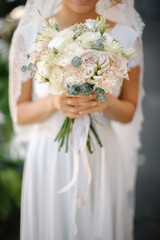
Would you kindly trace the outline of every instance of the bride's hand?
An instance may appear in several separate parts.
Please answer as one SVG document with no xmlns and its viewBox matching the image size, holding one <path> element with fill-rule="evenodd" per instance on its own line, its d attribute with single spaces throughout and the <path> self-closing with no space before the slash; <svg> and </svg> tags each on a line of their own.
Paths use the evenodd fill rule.
<svg viewBox="0 0 160 240">
<path fill-rule="evenodd" d="M 76 99 L 78 100 L 79 96 L 71 96 L 66 93 L 58 95 L 54 95 L 50 94 L 49 96 L 52 104 L 55 109 L 60 111 L 65 115 L 68 117 L 73 119 L 77 118 L 81 118 L 86 114 L 79 114 L 79 110 L 85 110 L 79 106 L 77 100 L 77 105 L 73 104 L 72 105 L 72 100 L 73 102 L 75 98 Z"/>
<path fill-rule="evenodd" d="M 91 113 L 99 111 L 102 111 L 107 108 L 108 105 L 111 105 L 112 95 L 108 94 L 106 94 L 106 96 L 108 100 L 102 104 L 101 105 L 100 100 L 96 99 L 96 95 L 94 94 L 90 94 L 89 98 L 82 94 L 77 96 L 70 96 L 66 93 L 63 94 L 59 95 L 54 95 L 53 97 L 54 105 L 57 110 L 59 110 L 65 115 L 71 118 L 81 118 L 85 115 Z"/>
<path fill-rule="evenodd" d="M 74 108 L 75 113 L 77 113 L 82 116 L 89 114 L 94 112 L 103 111 L 109 107 L 111 107 L 114 101 L 114 97 L 110 94 L 105 93 L 105 95 L 107 99 L 108 100 L 103 103 L 100 103 L 101 101 L 97 99 L 95 94 L 92 94 L 88 97 L 87 97 L 84 95 L 80 95 L 76 97 L 72 97 L 72 98 L 68 100 L 68 103 L 72 105 Z"/>
</svg>

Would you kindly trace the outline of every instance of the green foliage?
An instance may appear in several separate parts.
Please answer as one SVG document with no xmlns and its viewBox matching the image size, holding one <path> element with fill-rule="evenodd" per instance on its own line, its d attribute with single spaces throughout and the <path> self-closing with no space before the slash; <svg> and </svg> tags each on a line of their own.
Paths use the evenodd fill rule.
<svg viewBox="0 0 160 240">
<path fill-rule="evenodd" d="M 0 156 L 2 155 L 8 158 L 9 157 L 8 148 L 8 144 L 12 135 L 12 124 L 9 111 L 8 96 L 8 62 L 2 62 L 1 60 L 0 65 L 0 110 L 5 116 L 5 122 L 2 124 L 0 124 Z"/>
<path fill-rule="evenodd" d="M 15 208 L 18 210 L 20 207 L 20 199 L 21 185 L 21 181 L 22 165 L 23 167 L 22 161 L 15 162 L 15 163 L 12 161 L 2 160 L 1 158 L 0 163 L 0 190 L 1 194 L 0 203 L 0 222 L 4 222 L 4 221 L 8 220 L 13 211 L 14 207 Z"/>
<path fill-rule="evenodd" d="M 94 85 L 86 82 L 86 83 L 81 84 L 80 86 L 76 84 L 71 86 L 68 85 L 67 87 L 67 91 L 69 95 L 78 95 L 83 94 L 87 96 L 89 96 L 90 93 L 93 89 Z"/>
<path fill-rule="evenodd" d="M 106 101 L 107 101 L 106 95 L 105 97 L 104 95 L 105 91 L 101 88 L 96 88 L 94 91 L 95 94 L 97 94 L 96 98 L 99 100 L 101 100 L 100 104 L 101 102 L 101 104 L 105 102 Z"/>
<path fill-rule="evenodd" d="M 82 63 L 81 57 L 80 59 L 78 56 L 75 56 L 72 60 L 71 62 L 74 67 L 79 67 Z"/>
<path fill-rule="evenodd" d="M 102 101 L 99 103 L 102 103 L 106 101 L 107 101 L 106 95 L 105 97 L 104 95 L 105 91 L 101 88 L 98 88 L 94 89 L 94 84 L 91 84 L 86 82 L 86 83 L 81 84 L 80 86 L 76 84 L 71 86 L 68 85 L 67 87 L 67 91 L 69 95 L 78 95 L 83 94 L 87 96 L 89 96 L 89 94 L 93 91 L 95 95 L 96 93 L 96 98 Z"/>
<path fill-rule="evenodd" d="M 74 33 L 73 39 L 75 40 L 76 39 L 81 35 L 91 30 L 85 25 L 87 24 L 79 23 L 81 24 L 76 24 L 71 27 L 71 29 Z"/>
<path fill-rule="evenodd" d="M 16 236 L 19 231 L 19 219 L 20 199 L 21 185 L 23 165 L 23 161 L 14 161 L 10 159 L 9 149 L 9 145 L 12 135 L 13 130 L 12 129 L 12 124 L 9 110 L 8 97 L 8 61 L 0 61 L 0 111 L 5 115 L 5 121 L 2 123 L 0 123 L 0 238 L 3 239 L 3 236 L 8 236 L 8 239 L 11 239 L 10 235 L 12 232 L 9 235 L 8 229 L 12 228 L 17 229 Z"/>
</svg>

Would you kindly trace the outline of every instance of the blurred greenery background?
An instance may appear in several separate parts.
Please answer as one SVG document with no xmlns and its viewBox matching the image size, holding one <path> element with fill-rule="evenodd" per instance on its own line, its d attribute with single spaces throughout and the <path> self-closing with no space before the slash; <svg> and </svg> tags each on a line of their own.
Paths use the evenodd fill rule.
<svg viewBox="0 0 160 240">
<path fill-rule="evenodd" d="M 11 142 L 13 132 L 11 119 L 9 111 L 8 100 L 8 53 L 12 35 L 18 23 L 21 12 L 21 8 L 17 13 L 13 11 L 11 15 L 10 14 L 12 10 L 16 8 L 16 7 L 25 3 L 25 1 L 17 1 L 9 0 L 11 1 L 0 0 L 0 239 L 3 240 L 15 239 L 19 239 L 19 227 L 20 205 L 20 201 L 21 185 L 23 165 L 23 161 L 19 159 L 12 159 L 10 152 L 10 140 Z"/>
<path fill-rule="evenodd" d="M 20 205 L 21 182 L 22 178 L 23 166 L 23 160 L 13 158 L 10 152 L 10 144 L 12 137 L 13 132 L 11 119 L 9 111 L 8 100 L 8 56 L 9 48 L 12 36 L 13 33 L 23 12 L 23 7 L 20 5 L 24 5 L 26 1 L 24 0 L 0 0 L 0 240 L 19 240 L 19 227 Z M 149 22 L 156 23 L 160 18 L 160 0 L 136 0 L 136 7 L 139 11 L 147 23 L 148 24 Z M 151 240 L 158 239 L 159 231 L 155 238 L 144 237 L 146 229 L 143 231 L 136 230 L 135 237 L 136 240 L 151 239 Z M 139 227 L 138 222 L 140 218 L 136 217 L 136 223 L 135 225 L 137 230 Z M 141 136 L 144 143 L 145 144 L 146 137 Z M 141 188 L 141 184 L 139 189 L 137 188 L 138 197 L 141 196 L 138 192 Z M 136 213 L 136 216 L 141 212 L 138 204 L 138 213 Z M 142 177 L 143 175 L 143 170 L 139 171 Z M 139 202 L 143 200 L 137 198 Z M 144 187 L 142 184 L 142 188 Z"/>
</svg>

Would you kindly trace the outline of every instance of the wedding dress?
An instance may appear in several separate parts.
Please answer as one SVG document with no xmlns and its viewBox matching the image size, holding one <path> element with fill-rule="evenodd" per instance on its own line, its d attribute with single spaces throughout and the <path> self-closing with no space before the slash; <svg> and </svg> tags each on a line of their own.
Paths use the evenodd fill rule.
<svg viewBox="0 0 160 240">
<path fill-rule="evenodd" d="M 74 239 L 73 233 L 72 218 L 74 193 L 76 185 L 65 193 L 58 194 L 58 191 L 70 181 L 72 177 L 73 159 L 70 145 L 69 149 L 69 153 L 65 153 L 64 148 L 58 153 L 58 143 L 53 141 L 63 123 L 65 116 L 58 111 L 47 120 L 39 124 L 30 144 L 28 154 L 26 158 L 23 180 L 22 195 L 21 224 L 21 240 L 49 240 L 53 239 L 62 240 L 67 239 L 88 240 L 97 239 L 100 233 L 101 239 L 108 239 L 127 240 L 131 239 L 132 228 L 132 222 L 129 197 L 127 191 L 126 174 L 125 164 L 122 152 L 110 121 L 104 113 L 100 113 L 92 114 L 96 126 L 103 145 L 102 149 L 94 141 L 95 151 L 91 156 L 88 152 L 88 158 L 92 176 L 92 180 L 88 197 L 85 204 L 76 212 L 77 235 Z M 111 33 L 115 39 L 120 39 L 123 46 L 128 47 L 134 46 L 136 41 L 137 35 L 133 30 L 123 25 L 117 24 L 113 29 Z M 87 186 L 87 181 L 82 162 L 80 161 L 77 191 L 78 198 L 84 193 Z M 47 85 L 39 84 L 34 80 L 33 91 L 33 98 L 37 100 L 45 96 L 48 92 Z M 135 67 L 139 62 L 134 62 Z M 119 90 L 115 95 L 119 94 Z"/>
<path fill-rule="evenodd" d="M 58 153 L 58 143 L 54 141 L 57 134 L 61 127 L 65 117 L 61 112 L 57 111 L 46 120 L 41 123 L 32 125 L 32 131 L 28 132 L 29 146 L 25 158 L 25 162 L 22 189 L 21 218 L 21 240 L 106 240 L 133 240 L 134 196 L 133 198 L 136 173 L 138 138 L 135 139 L 134 132 L 129 130 L 129 125 L 119 125 L 115 122 L 110 120 L 103 112 L 93 113 L 92 116 L 94 123 L 103 145 L 101 149 L 93 137 L 93 143 L 95 150 L 92 155 L 85 150 L 92 176 L 88 197 L 82 207 L 78 208 L 75 201 L 82 196 L 86 190 L 87 186 L 87 177 L 83 163 L 83 153 L 78 162 L 78 170 L 74 184 L 69 190 L 63 193 L 57 193 L 70 182 L 74 174 L 75 165 L 73 156 L 74 141 L 76 141 L 76 133 L 78 136 L 78 130 L 73 132 L 70 138 L 68 154 L 63 147 Z M 121 23 L 117 23 L 113 28 L 110 33 L 115 39 L 119 39 L 125 48 L 134 47 L 139 51 L 139 36 L 135 30 Z M 33 100 L 37 100 L 45 97 L 48 93 L 48 84 L 39 84 L 33 79 Z M 139 54 L 134 60 L 130 60 L 129 64 L 130 68 L 140 65 L 142 67 Z M 113 94 L 118 97 L 121 91 L 121 87 L 117 87 Z M 23 143 L 24 133 L 20 137 Z M 127 136 L 133 137 L 134 143 Z M 24 126 L 22 131 L 26 130 Z M 38 27 L 41 28 L 40 22 Z M 125 137 L 126 141 L 122 141 Z"/>
</svg>

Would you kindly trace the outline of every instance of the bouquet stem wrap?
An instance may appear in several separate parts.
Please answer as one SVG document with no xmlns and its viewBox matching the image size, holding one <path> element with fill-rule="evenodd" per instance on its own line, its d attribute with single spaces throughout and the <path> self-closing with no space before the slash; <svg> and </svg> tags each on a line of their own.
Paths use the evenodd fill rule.
<svg viewBox="0 0 160 240">
<path fill-rule="evenodd" d="M 72 142 L 74 161 L 73 174 L 72 179 L 69 183 L 69 184 L 62 188 L 59 192 L 60 193 L 62 193 L 67 191 L 77 183 L 79 174 L 79 165 L 80 157 L 81 157 L 83 164 L 88 180 L 88 185 L 87 189 L 85 193 L 81 198 L 77 199 L 77 203 L 78 207 L 82 207 L 85 202 L 87 198 L 91 181 L 91 172 L 88 161 L 87 155 L 87 151 L 86 144 L 88 136 L 91 120 L 88 114 L 84 118 L 78 119 L 75 120 L 73 125 L 72 134 Z"/>
</svg>

